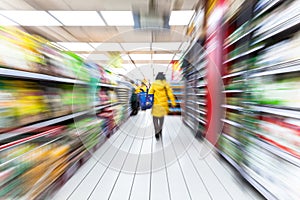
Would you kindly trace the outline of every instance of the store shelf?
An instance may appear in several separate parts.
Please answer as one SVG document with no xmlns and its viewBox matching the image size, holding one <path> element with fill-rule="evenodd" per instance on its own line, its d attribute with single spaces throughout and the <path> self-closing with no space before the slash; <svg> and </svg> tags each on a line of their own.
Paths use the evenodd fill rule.
<svg viewBox="0 0 300 200">
<path fill-rule="evenodd" d="M 230 41 L 228 45 L 227 43 L 225 47 L 224 45 L 224 49 L 226 49 L 240 40 L 244 38 L 244 37 L 249 35 L 250 34 L 255 30 L 256 30 L 256 28 L 252 28 L 252 29 L 243 34 L 231 42 Z"/>
<path fill-rule="evenodd" d="M 206 125 L 206 122 L 202 119 L 198 119 L 200 118 L 195 117 L 196 121 L 197 121 L 203 124 L 204 125 Z"/>
<path fill-rule="evenodd" d="M 169 112 L 174 113 L 179 113 L 183 110 L 180 109 L 177 109 L 169 108 Z"/>
<path fill-rule="evenodd" d="M 186 82 L 191 82 L 196 81 L 205 77 L 206 75 L 207 74 L 202 74 L 200 75 L 195 78 L 189 80 Z"/>
<path fill-rule="evenodd" d="M 8 77 L 15 78 L 24 79 L 39 80 L 44 81 L 59 82 L 63 83 L 78 84 L 87 85 L 90 83 L 84 81 L 67 78 L 57 77 L 49 75 L 42 74 L 31 72 L 22 71 L 18 70 L 4 68 L 0 68 L 0 76 L 4 77 Z"/>
<path fill-rule="evenodd" d="M 182 100 L 175 100 L 175 103 L 180 103 L 178 104 L 182 103 Z M 169 103 L 171 103 L 170 99 L 168 102 Z"/>
<path fill-rule="evenodd" d="M 287 33 L 290 29 L 297 28 L 300 24 L 300 16 L 296 16 L 298 17 L 294 17 L 287 20 L 278 26 L 274 27 L 273 27 L 270 29 L 265 31 L 265 32 L 269 32 L 268 34 L 264 34 L 258 37 L 251 45 L 254 45 L 264 41 L 270 38 L 287 31 Z"/>
<path fill-rule="evenodd" d="M 251 175 L 244 170 L 243 170 L 241 174 L 254 188 L 258 191 L 267 199 L 279 199 L 275 197 L 268 189 L 264 187 L 264 183 L 263 183 L 256 178 L 252 175 Z M 245 166 L 245 168 L 249 168 L 247 167 Z"/>
<path fill-rule="evenodd" d="M 270 3 L 268 3 L 268 5 L 256 14 L 253 19 L 254 20 L 258 18 L 262 15 L 264 14 L 272 8 L 279 3 L 283 1 L 284 0 L 274 0 Z"/>
<path fill-rule="evenodd" d="M 235 144 L 239 146 L 241 146 L 241 142 L 239 141 L 235 138 L 225 133 L 222 133 L 222 137 L 223 136 L 230 141 Z"/>
<path fill-rule="evenodd" d="M 206 75 L 207 74 L 203 74 L 199 75 L 196 79 L 197 80 L 205 77 Z"/>
<path fill-rule="evenodd" d="M 119 104 L 120 103 L 110 103 L 108 104 L 95 107 L 95 110 L 98 111 L 104 109 L 108 107 L 112 107 Z"/>
<path fill-rule="evenodd" d="M 207 113 L 203 111 L 195 109 L 197 110 L 194 111 L 200 114 L 206 115 Z"/>
<path fill-rule="evenodd" d="M 281 149 L 271 144 L 258 139 L 252 139 L 251 141 L 255 143 L 257 145 L 261 147 L 271 153 L 278 156 L 279 157 L 299 167 L 300 167 L 300 160 L 296 157 Z"/>
<path fill-rule="evenodd" d="M 278 108 L 263 106 L 250 106 L 250 109 L 256 112 L 263 112 L 271 114 L 283 116 L 288 117 L 300 119 L 300 110 L 291 110 L 293 109 L 287 110 L 287 108 Z"/>
<path fill-rule="evenodd" d="M 193 74 L 198 73 L 198 70 L 197 69 L 193 69 L 193 71 L 188 73 L 187 76 L 191 76 Z"/>
<path fill-rule="evenodd" d="M 286 61 L 273 64 L 268 65 L 254 69 L 248 71 L 250 75 L 250 77 L 253 76 L 258 73 L 267 71 L 270 72 L 276 70 L 282 69 L 285 68 L 289 68 L 295 66 L 300 65 L 300 61 L 299 59 L 295 59 L 295 60 Z"/>
<path fill-rule="evenodd" d="M 237 163 L 233 159 L 223 152 L 221 150 L 217 149 L 218 153 L 226 160 L 240 173 L 242 177 L 246 180 L 255 188 L 267 199 L 277 199 L 265 188 L 256 180 L 251 176 Z"/>
<path fill-rule="evenodd" d="M 188 93 L 187 95 L 192 96 L 206 96 L 207 94 L 202 93 L 196 94 L 192 93 Z"/>
<path fill-rule="evenodd" d="M 242 93 L 245 91 L 241 90 L 226 90 L 222 91 L 222 93 Z"/>
<path fill-rule="evenodd" d="M 57 127 L 44 132 L 21 139 L 8 143 L 1 145 L 0 146 L 0 151 L 1 151 L 10 147 L 24 143 L 34 140 L 38 138 L 44 137 L 52 134 L 61 129 L 63 128 L 61 127 Z M 46 145 L 55 142 L 65 136 L 62 135 L 60 136 L 55 138 L 44 144 L 42 145 Z"/>
<path fill-rule="evenodd" d="M 223 76 L 222 79 L 230 78 L 242 75 L 243 74 L 247 72 L 245 71 L 240 71 L 238 72 L 237 72 Z"/>
<path fill-rule="evenodd" d="M 195 128 L 195 124 L 194 126 L 188 122 L 186 121 L 183 122 L 191 129 L 194 130 Z"/>
<path fill-rule="evenodd" d="M 203 61 L 201 64 L 196 67 L 197 71 L 202 71 L 203 69 L 207 69 L 205 68 L 207 64 L 207 61 Z"/>
<path fill-rule="evenodd" d="M 197 101 L 187 100 L 187 104 L 188 103 L 196 104 L 204 106 L 207 104 L 205 102 Z"/>
<path fill-rule="evenodd" d="M 287 73 L 295 72 L 299 72 L 300 70 L 300 60 L 298 60 L 296 61 L 283 63 L 282 65 L 276 65 L 270 66 L 262 69 L 266 69 L 268 71 L 266 71 L 255 73 L 249 76 L 249 78 L 261 77 L 262 76 L 273 75 Z M 276 66 L 279 68 L 271 70 L 272 67 L 276 67 Z M 289 66 L 285 67 L 283 67 L 287 65 Z M 281 66 L 281 68 L 279 67 Z"/>
<path fill-rule="evenodd" d="M 72 114 L 67 115 L 53 119 L 48 120 L 43 122 L 36 123 L 32 125 L 27 126 L 5 133 L 0 134 L 0 141 L 3 140 L 7 139 L 20 135 L 33 131 L 37 129 L 52 125 L 58 123 L 74 118 L 85 115 L 92 112 L 89 109 L 88 111 L 84 111 Z"/>
<path fill-rule="evenodd" d="M 195 108 L 188 106 L 185 107 L 188 109 L 194 111 L 195 109 Z"/>
<path fill-rule="evenodd" d="M 224 105 L 221 105 L 221 107 L 230 109 L 235 110 L 241 111 L 245 109 L 244 108 L 239 106 L 230 105 L 226 104 L 222 104 Z"/>
<path fill-rule="evenodd" d="M 226 119 L 221 119 L 222 122 L 223 120 L 223 122 L 238 128 L 244 128 L 242 125 L 236 122 Z"/>
<path fill-rule="evenodd" d="M 239 164 L 235 163 L 237 162 L 235 161 L 225 153 L 219 149 L 216 149 L 218 153 L 222 156 L 241 174 L 245 173 L 244 172 L 242 168 L 241 168 Z"/>
<path fill-rule="evenodd" d="M 175 92 L 173 92 L 173 95 L 184 95 L 184 94 L 180 92 L 181 93 Z"/>
<path fill-rule="evenodd" d="M 194 119 L 199 122 L 205 125 L 206 125 L 206 122 L 204 120 L 200 119 L 196 116 L 193 115 L 189 113 L 186 114 L 189 116 L 193 119 Z"/>
<path fill-rule="evenodd" d="M 130 89 L 128 88 L 123 86 L 113 85 L 102 83 L 98 83 L 97 85 L 101 87 L 113 88 L 124 89 Z"/>
<path fill-rule="evenodd" d="M 193 102 L 199 105 L 202 105 L 206 106 L 206 103 L 197 101 L 198 102 Z"/>
<path fill-rule="evenodd" d="M 207 86 L 204 84 L 199 84 L 201 85 L 196 85 L 195 88 L 203 88 Z"/>
<path fill-rule="evenodd" d="M 264 48 L 265 45 L 262 45 L 255 47 L 243 53 L 240 53 L 240 54 L 229 59 L 222 63 L 225 64 L 231 62 L 237 59 L 245 56 L 255 52 L 263 48 Z"/>
</svg>

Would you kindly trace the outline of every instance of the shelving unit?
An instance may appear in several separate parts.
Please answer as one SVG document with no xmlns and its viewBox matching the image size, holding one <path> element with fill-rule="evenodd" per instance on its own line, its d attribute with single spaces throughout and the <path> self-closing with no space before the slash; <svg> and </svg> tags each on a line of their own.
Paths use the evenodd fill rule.
<svg viewBox="0 0 300 200">
<path fill-rule="evenodd" d="M 207 93 L 205 77 L 206 75 L 206 69 L 205 67 L 207 63 L 205 54 L 204 49 L 199 49 L 199 45 L 200 44 L 196 43 L 185 56 L 182 66 L 183 70 L 183 74 L 185 83 L 184 97 L 183 110 L 183 122 L 189 127 L 190 127 L 197 137 L 198 136 L 203 137 L 205 134 L 207 121 L 206 123 L 206 97 Z"/>
<path fill-rule="evenodd" d="M 226 103 L 220 106 L 227 111 L 224 119 L 220 120 L 225 124 L 218 144 L 219 152 L 224 158 L 236 168 L 238 172 L 264 196 L 268 199 L 300 199 L 299 192 L 292 186 L 300 184 L 299 177 L 294 175 L 300 171 L 300 148 L 295 143 L 300 137 L 298 133 L 300 121 L 300 106 L 296 103 L 300 101 L 296 95 L 300 90 L 294 85 L 299 85 L 299 54 L 295 54 L 300 43 L 299 21 L 299 13 L 295 8 L 300 6 L 299 1 L 286 1 L 276 0 L 266 2 L 262 1 L 250 2 L 241 7 L 240 15 L 231 19 L 223 26 L 224 30 L 237 30 L 225 36 L 223 68 L 227 71 L 222 77 L 225 88 L 223 92 L 226 96 Z M 278 175 L 282 174 L 285 178 Z"/>
<path fill-rule="evenodd" d="M 46 192 L 57 185 L 69 179 L 82 164 L 90 158 L 92 153 L 105 141 L 106 137 L 113 133 L 114 129 L 126 120 L 129 115 L 129 88 L 122 84 L 113 83 L 104 76 L 101 66 L 84 63 L 77 55 L 63 52 L 47 44 L 37 45 L 52 51 L 46 51 L 39 49 L 33 55 L 46 59 L 35 64 L 35 60 L 26 60 L 26 56 L 22 57 L 27 65 L 26 72 L 23 66 L 16 66 L 11 63 L 0 54 L 1 65 L 0 70 L 0 95 L 1 99 L 0 124 L 0 180 L 0 188 L 1 198 L 8 199 L 47 199 Z M 19 37 L 26 37 L 27 42 L 34 44 L 41 41 L 21 31 Z M 69 57 L 63 58 L 71 60 L 62 60 L 63 54 L 68 54 Z M 20 44 L 19 49 L 24 48 L 25 44 Z M 100 90 L 104 92 L 102 96 L 98 94 Z M 106 80 L 102 83 L 96 83 L 100 80 Z M 49 52 L 54 52 L 49 58 Z M 24 49 L 25 54 L 30 52 Z M 9 30 L 5 35 L 10 35 Z M 0 31 L 6 31 L 3 27 Z M 69 67 L 66 63 L 71 63 Z M 75 79 L 80 76 L 80 80 Z M 43 55 L 47 52 L 47 56 Z"/>
<path fill-rule="evenodd" d="M 171 103 L 169 100 L 169 115 L 181 115 L 182 110 L 182 106 L 184 91 L 184 84 L 181 82 L 171 82 L 170 85 L 171 88 L 175 97 L 176 107 L 174 108 L 171 107 Z"/>
</svg>

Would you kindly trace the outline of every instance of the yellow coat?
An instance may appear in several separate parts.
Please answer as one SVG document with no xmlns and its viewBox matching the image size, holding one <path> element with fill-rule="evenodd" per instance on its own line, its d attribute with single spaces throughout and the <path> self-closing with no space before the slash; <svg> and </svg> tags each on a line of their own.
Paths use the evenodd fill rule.
<svg viewBox="0 0 300 200">
<path fill-rule="evenodd" d="M 137 94 L 141 92 L 147 92 L 147 87 L 143 85 L 144 86 L 139 86 L 135 88 L 135 93 Z"/>
<path fill-rule="evenodd" d="M 152 109 L 152 115 L 156 117 L 161 117 L 165 116 L 168 112 L 169 111 L 168 100 L 168 96 L 170 101 L 171 99 L 172 106 L 176 106 L 175 99 L 169 84 L 165 81 L 157 80 L 151 85 L 149 92 L 148 93 L 150 94 L 154 94 L 154 103 Z"/>
</svg>

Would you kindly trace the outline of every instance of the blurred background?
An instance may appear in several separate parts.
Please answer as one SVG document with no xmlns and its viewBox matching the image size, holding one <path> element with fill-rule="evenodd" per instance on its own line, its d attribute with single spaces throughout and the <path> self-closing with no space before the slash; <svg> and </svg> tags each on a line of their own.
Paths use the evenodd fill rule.
<svg viewBox="0 0 300 200">
<path fill-rule="evenodd" d="M 215 152 L 228 162 L 242 177 L 267 199 L 300 199 L 300 65 L 300 0 L 143 0 L 84 0 L 49 0 L 45 1 L 31 0 L 1 0 L 0 5 L 0 199 L 46 199 L 71 177 L 116 130 L 128 120 L 134 109 L 132 99 L 139 89 L 145 86 L 149 89 L 159 71 L 165 73 L 176 98 L 177 106 L 169 109 L 169 115 L 180 116 L 183 124 L 190 128 L 195 137 L 207 141 L 214 146 Z"/>
</svg>

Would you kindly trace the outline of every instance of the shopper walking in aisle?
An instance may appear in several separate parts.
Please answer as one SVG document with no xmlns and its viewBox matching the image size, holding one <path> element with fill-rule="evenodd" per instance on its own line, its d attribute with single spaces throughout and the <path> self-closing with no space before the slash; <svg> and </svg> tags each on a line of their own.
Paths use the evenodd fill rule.
<svg viewBox="0 0 300 200">
<path fill-rule="evenodd" d="M 168 112 L 169 111 L 168 100 L 171 100 L 172 107 L 176 107 L 175 98 L 169 85 L 166 81 L 165 75 L 161 72 L 159 72 L 156 77 L 156 79 L 153 83 L 150 88 L 149 93 L 154 95 L 154 101 L 152 109 L 153 120 L 155 131 L 155 135 L 156 139 L 160 139 L 159 138 L 162 133 L 162 130 L 164 121 L 164 117 Z"/>
</svg>

